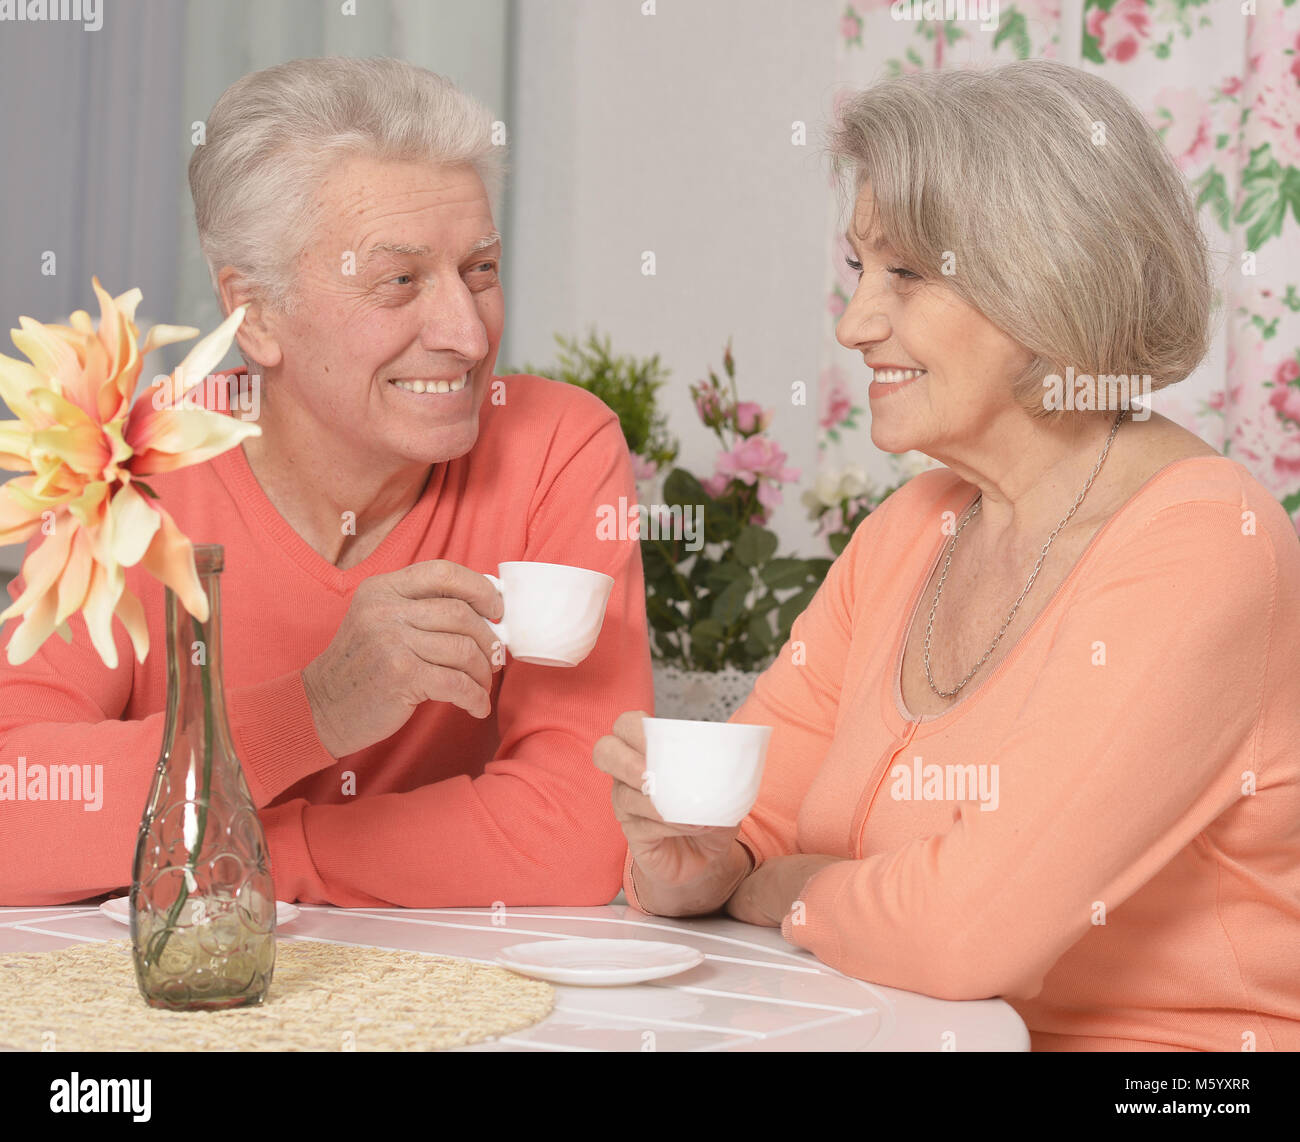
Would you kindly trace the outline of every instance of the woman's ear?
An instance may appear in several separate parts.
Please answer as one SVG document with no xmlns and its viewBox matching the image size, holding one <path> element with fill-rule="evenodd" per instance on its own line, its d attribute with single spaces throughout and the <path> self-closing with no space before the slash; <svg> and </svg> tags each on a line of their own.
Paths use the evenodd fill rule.
<svg viewBox="0 0 1300 1142">
<path fill-rule="evenodd" d="M 281 362 L 282 350 L 275 332 L 271 313 L 258 295 L 247 285 L 234 267 L 226 266 L 218 273 L 218 284 L 224 312 L 228 314 L 241 305 L 247 306 L 244 317 L 235 335 L 240 350 L 246 358 L 264 368 L 274 368 Z"/>
</svg>

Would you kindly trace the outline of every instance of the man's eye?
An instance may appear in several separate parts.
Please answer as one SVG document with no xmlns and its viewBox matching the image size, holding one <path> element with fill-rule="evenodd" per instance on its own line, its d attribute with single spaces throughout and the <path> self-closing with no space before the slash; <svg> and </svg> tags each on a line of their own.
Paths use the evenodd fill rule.
<svg viewBox="0 0 1300 1142">
<path fill-rule="evenodd" d="M 413 276 L 409 274 L 401 274 L 389 280 L 392 282 L 398 282 L 402 279 L 406 279 L 408 282 L 413 280 Z"/>
<path fill-rule="evenodd" d="M 481 263 L 474 267 L 476 272 L 493 272 L 496 268 L 496 263 L 491 261 Z"/>
</svg>

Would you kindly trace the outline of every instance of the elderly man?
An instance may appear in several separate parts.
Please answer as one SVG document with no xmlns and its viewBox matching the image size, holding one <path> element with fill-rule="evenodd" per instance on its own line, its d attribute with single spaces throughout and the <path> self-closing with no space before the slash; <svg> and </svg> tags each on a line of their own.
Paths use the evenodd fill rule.
<svg viewBox="0 0 1300 1142">
<path fill-rule="evenodd" d="M 501 176 L 489 115 L 446 80 L 396 59 L 299 59 L 241 78 L 219 98 L 189 168 L 200 240 L 225 312 L 247 305 L 237 342 L 248 367 L 229 376 L 229 408 L 245 408 L 256 385 L 262 434 L 208 463 L 158 476 L 153 485 L 187 537 L 224 546 L 224 643 L 228 722 L 264 827 L 279 898 L 351 906 L 596 905 L 617 894 L 626 844 L 610 806 L 611 779 L 591 765 L 593 745 L 621 710 L 653 701 L 642 576 L 637 542 L 597 539 L 597 511 L 635 493 L 630 460 L 616 415 L 586 391 L 532 376 L 493 377 L 504 317 L 500 272 L 502 248 L 489 201 Z M 0 904 L 55 904 L 125 888 L 135 839 L 160 749 L 166 705 L 165 655 L 135 664 L 124 629 L 116 628 L 119 668 L 105 670 L 76 617 L 71 645 L 52 638 L 22 667 L 0 662 L 0 756 L 27 764 L 102 763 L 104 787 L 100 811 L 48 800 L 6 803 L 0 833 Z M 598 645 L 577 668 L 563 669 L 503 659 L 486 621 L 502 618 L 503 601 L 483 573 L 515 560 L 570 564 L 606 573 L 615 579 Z M 126 579 L 146 608 L 152 645 L 163 646 L 163 587 L 135 568 Z"/>
</svg>

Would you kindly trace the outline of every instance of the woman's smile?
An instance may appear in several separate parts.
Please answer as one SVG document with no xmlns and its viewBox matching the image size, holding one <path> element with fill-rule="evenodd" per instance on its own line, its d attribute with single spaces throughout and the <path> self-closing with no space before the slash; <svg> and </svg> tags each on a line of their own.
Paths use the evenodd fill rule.
<svg viewBox="0 0 1300 1142">
<path fill-rule="evenodd" d="M 868 399 L 882 397 L 908 385 L 926 375 L 926 370 L 918 369 L 883 368 L 873 369 L 873 378 L 868 388 Z"/>
</svg>

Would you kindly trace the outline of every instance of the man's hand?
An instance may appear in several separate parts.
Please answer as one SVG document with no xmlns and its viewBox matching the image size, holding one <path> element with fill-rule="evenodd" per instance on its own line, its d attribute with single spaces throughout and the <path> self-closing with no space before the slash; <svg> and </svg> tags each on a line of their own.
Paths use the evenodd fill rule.
<svg viewBox="0 0 1300 1142">
<path fill-rule="evenodd" d="M 494 652 L 496 638 L 484 619 L 500 620 L 504 608 L 499 593 L 483 575 L 449 561 L 429 559 L 390 573 L 368 577 L 359 584 L 333 641 L 300 672 L 322 744 L 337 759 L 391 736 L 407 722 L 417 705 L 429 700 L 452 703 L 478 719 L 491 713 L 489 694 L 493 675 L 502 662 Z"/>
<path fill-rule="evenodd" d="M 726 910 L 733 918 L 759 926 L 779 927 L 809 879 L 823 868 L 844 858 L 815 854 L 795 854 L 773 858 L 765 862 L 742 881 L 726 905 Z"/>
</svg>

